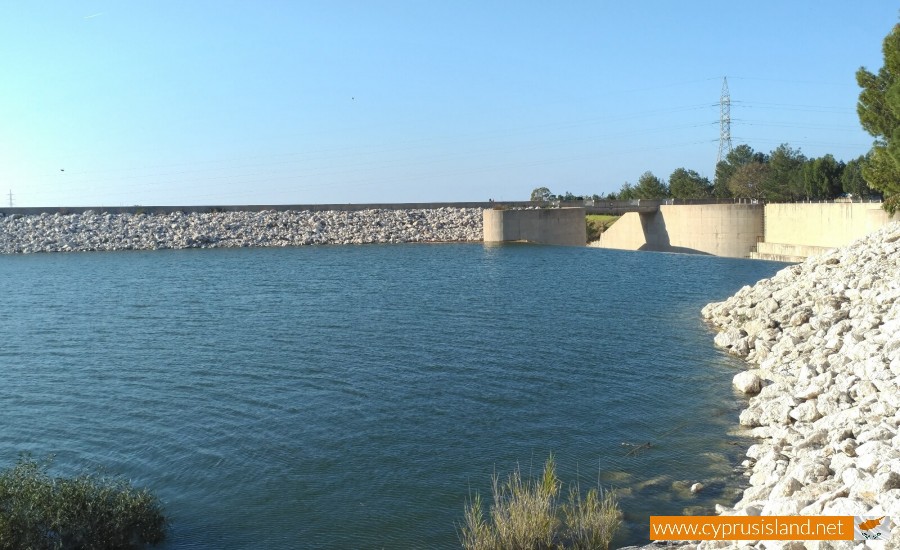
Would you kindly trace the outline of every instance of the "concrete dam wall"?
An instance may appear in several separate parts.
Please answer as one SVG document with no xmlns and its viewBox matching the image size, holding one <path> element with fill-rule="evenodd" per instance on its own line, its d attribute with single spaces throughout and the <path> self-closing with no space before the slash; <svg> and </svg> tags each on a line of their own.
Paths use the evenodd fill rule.
<svg viewBox="0 0 900 550">
<path fill-rule="evenodd" d="M 581 246 L 586 244 L 585 208 L 555 208 L 553 209 L 530 209 L 518 210 L 488 209 L 483 212 L 484 242 L 514 242 L 519 241 L 546 244 Z"/>
<path fill-rule="evenodd" d="M 891 217 L 881 207 L 881 203 L 792 203 L 790 204 L 768 204 L 765 208 L 765 239 L 750 256 L 754 258 L 793 262 L 801 261 L 807 257 L 821 253 L 829 249 L 844 246 L 875 231 L 897 217 Z"/>
<path fill-rule="evenodd" d="M 832 248 L 843 246 L 876 230 L 897 217 L 891 218 L 881 207 L 880 203 L 789 203 L 760 205 L 744 204 L 676 205 L 661 205 L 657 213 L 629 213 L 624 215 L 591 246 L 620 249 L 709 254 L 728 257 L 764 259 L 791 262 L 798 262 Z"/>
<path fill-rule="evenodd" d="M 763 205 L 743 204 L 707 204 L 703 205 L 661 205 L 656 213 L 627 213 L 612 225 L 592 246 L 617 249 L 704 254 L 727 257 L 746 258 L 764 236 Z"/>
</svg>

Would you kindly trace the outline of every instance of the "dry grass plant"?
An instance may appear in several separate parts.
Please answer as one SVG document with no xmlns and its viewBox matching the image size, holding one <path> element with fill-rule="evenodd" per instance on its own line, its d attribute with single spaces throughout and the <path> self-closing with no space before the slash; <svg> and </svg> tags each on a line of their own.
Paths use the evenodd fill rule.
<svg viewBox="0 0 900 550">
<path fill-rule="evenodd" d="M 496 473 L 492 479 L 493 506 L 487 515 L 481 497 L 477 493 L 465 509 L 464 522 L 460 530 L 460 540 L 465 550 L 548 550 L 553 549 L 606 550 L 621 522 L 615 493 L 592 488 L 582 500 L 579 486 L 575 485 L 570 489 L 568 503 L 559 505 L 559 496 L 561 484 L 556 474 L 555 462 L 551 455 L 545 464 L 542 476 L 538 479 L 524 479 L 518 467 L 503 484 Z"/>
</svg>

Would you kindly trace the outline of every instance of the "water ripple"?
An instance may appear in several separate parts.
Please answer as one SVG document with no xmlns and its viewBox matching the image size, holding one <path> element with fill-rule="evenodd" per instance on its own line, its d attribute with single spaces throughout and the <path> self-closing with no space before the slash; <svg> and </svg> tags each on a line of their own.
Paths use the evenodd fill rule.
<svg viewBox="0 0 900 550">
<path fill-rule="evenodd" d="M 673 497 L 669 486 L 677 479 L 708 479 L 715 488 L 739 453 L 729 442 L 740 402 L 728 388 L 734 361 L 717 353 L 697 315 L 700 307 L 776 270 L 776 264 L 699 257 L 531 246 L 409 245 L 50 255 L 0 258 L 0 286 L 9 314 L 0 318 L 0 456 L 10 464 L 19 452 L 56 453 L 60 473 L 99 468 L 153 488 L 164 500 L 174 528 L 166 548 L 452 548 L 458 545 L 455 529 L 471 491 L 489 492 L 491 474 L 519 467 L 536 473 L 549 452 L 557 456 L 561 477 L 593 485 L 598 477 L 631 492 L 622 499 L 629 525 L 620 543 L 641 541 L 648 513 L 680 513 L 685 505 L 709 504 L 718 496 Z M 628 457 L 621 443 L 651 441 L 651 451 Z"/>
</svg>

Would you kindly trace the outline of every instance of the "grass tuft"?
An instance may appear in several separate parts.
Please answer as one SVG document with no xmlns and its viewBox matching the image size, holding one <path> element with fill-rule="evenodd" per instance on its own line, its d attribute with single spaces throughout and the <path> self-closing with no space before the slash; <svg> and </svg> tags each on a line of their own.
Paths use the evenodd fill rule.
<svg viewBox="0 0 900 550">
<path fill-rule="evenodd" d="M 493 506 L 487 515 L 479 494 L 465 507 L 464 522 L 460 529 L 460 540 L 465 550 L 494 550 L 607 549 L 621 522 L 616 498 L 613 492 L 591 489 L 583 499 L 577 483 L 569 490 L 569 502 L 560 506 L 558 500 L 561 484 L 556 474 L 555 463 L 551 455 L 545 464 L 542 476 L 538 479 L 523 479 L 519 468 L 509 475 L 505 483 L 501 483 L 498 474 L 492 477 Z"/>
<path fill-rule="evenodd" d="M 591 488 L 582 500 L 579 486 L 575 485 L 569 491 L 569 501 L 563 508 L 568 531 L 566 537 L 570 544 L 567 548 L 583 550 L 606 549 L 621 524 L 621 518 L 615 493 L 596 488 Z"/>
</svg>

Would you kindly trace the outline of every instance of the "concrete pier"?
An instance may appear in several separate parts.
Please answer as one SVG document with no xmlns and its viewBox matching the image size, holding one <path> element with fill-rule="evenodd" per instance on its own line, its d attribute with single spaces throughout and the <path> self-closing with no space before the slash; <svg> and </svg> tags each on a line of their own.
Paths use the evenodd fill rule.
<svg viewBox="0 0 900 550">
<path fill-rule="evenodd" d="M 585 208 L 555 208 L 553 209 L 528 209 L 522 210 L 488 209 L 483 213 L 484 242 L 528 242 L 546 244 L 581 246 L 586 244 Z"/>
</svg>

